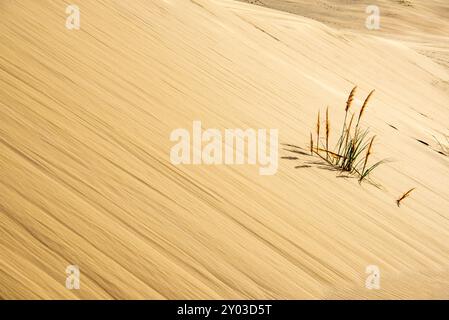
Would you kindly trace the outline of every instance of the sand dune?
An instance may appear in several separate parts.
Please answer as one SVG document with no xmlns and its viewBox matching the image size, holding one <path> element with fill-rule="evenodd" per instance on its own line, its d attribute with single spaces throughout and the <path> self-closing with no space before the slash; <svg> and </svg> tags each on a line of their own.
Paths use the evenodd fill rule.
<svg viewBox="0 0 449 320">
<path fill-rule="evenodd" d="M 436 62 L 449 68 L 449 2 L 440 0 L 374 0 L 369 2 L 334 0 L 318 0 L 314 1 L 306 0 L 239 0 L 245 2 L 254 3 L 303 16 L 322 22 L 331 27 L 341 30 L 349 31 L 391 39 L 398 41 L 431 58 Z M 368 16 L 367 7 L 373 5 L 378 7 L 380 15 L 380 30 L 368 30 L 365 23 Z"/>
<path fill-rule="evenodd" d="M 348 28 L 337 28 L 309 18 L 239 2 L 220 0 L 110 1 L 80 0 L 81 30 L 66 30 L 65 1 L 1 1 L 0 10 L 0 298 L 69 299 L 278 298 L 449 298 L 449 259 L 449 158 L 435 152 L 433 137 L 449 133 L 449 73 L 444 63 L 421 53 L 420 35 L 406 41 L 395 36 L 378 36 Z M 351 179 L 336 178 L 337 173 L 317 167 L 294 169 L 314 159 L 300 154 L 297 160 L 280 160 L 278 174 L 262 177 L 255 166 L 172 165 L 169 159 L 171 130 L 191 127 L 193 120 L 200 120 L 207 128 L 279 128 L 280 142 L 307 148 L 309 132 L 313 130 L 317 111 L 329 105 L 332 124 L 341 122 L 347 93 L 358 84 L 357 107 L 372 88 L 377 90 L 366 112 L 365 122 L 378 137 L 373 158 L 392 160 L 377 169 L 372 178 L 381 188 Z M 376 264 L 381 269 L 381 290 L 365 289 L 365 267 Z M 66 266 L 74 264 L 81 268 L 81 290 L 65 289 Z M 418 188 L 399 209 L 394 202 L 399 195 L 413 187 Z M 442 31 L 431 45 L 447 49 Z M 280 156 L 292 156 L 282 148 Z M 433 6 L 435 14 L 446 12 Z M 399 15 L 402 9 L 390 6 Z"/>
</svg>

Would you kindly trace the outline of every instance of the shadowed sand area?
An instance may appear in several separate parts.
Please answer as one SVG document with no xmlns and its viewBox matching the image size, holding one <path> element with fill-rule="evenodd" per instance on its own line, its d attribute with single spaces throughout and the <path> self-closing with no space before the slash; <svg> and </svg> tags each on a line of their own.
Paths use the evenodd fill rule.
<svg viewBox="0 0 449 320">
<path fill-rule="evenodd" d="M 80 0 L 81 29 L 69 31 L 65 27 L 67 1 L 0 1 L 0 298 L 141 299 L 238 298 L 449 298 L 449 158 L 432 150 L 436 147 L 432 135 L 441 136 L 449 131 L 449 77 L 447 65 L 447 31 L 431 37 L 433 25 L 420 18 L 420 32 L 395 35 L 396 27 L 385 25 L 392 35 L 378 36 L 343 25 L 323 24 L 310 7 L 311 18 L 239 2 L 220 0 L 112 1 Z M 391 159 L 372 174 L 380 188 L 351 179 L 338 179 L 333 171 L 307 166 L 308 156 L 280 149 L 280 157 L 295 157 L 299 159 L 280 159 L 277 175 L 260 177 L 256 166 L 173 166 L 169 160 L 171 130 L 190 127 L 193 120 L 200 120 L 207 128 L 279 128 L 280 142 L 307 148 L 318 108 L 329 107 L 332 123 L 341 123 L 346 97 L 355 84 L 360 88 L 354 106 L 359 107 L 370 90 L 377 89 L 363 120 L 377 137 L 373 159 Z M 376 264 L 381 269 L 381 290 L 365 290 L 365 267 Z M 66 266 L 76 264 L 81 270 L 81 290 L 65 289 Z M 429 1 L 427 6 L 436 15 L 448 12 L 442 1 Z M 416 186 L 416 191 L 397 208 L 396 201 L 401 194 Z M 402 15 L 401 6 L 390 6 L 393 14 Z M 341 18 L 328 12 L 324 20 Z M 433 56 L 426 44 L 433 48 L 442 45 Z"/>
</svg>

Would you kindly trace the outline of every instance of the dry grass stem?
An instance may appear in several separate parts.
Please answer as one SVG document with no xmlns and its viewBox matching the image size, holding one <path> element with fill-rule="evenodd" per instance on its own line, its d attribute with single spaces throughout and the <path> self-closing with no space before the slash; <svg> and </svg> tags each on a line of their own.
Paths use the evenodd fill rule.
<svg viewBox="0 0 449 320">
<path fill-rule="evenodd" d="M 402 201 L 408 197 L 410 196 L 410 194 L 417 188 L 413 188 L 411 189 L 402 195 L 396 202 L 397 202 L 397 206 L 400 207 Z"/>
</svg>

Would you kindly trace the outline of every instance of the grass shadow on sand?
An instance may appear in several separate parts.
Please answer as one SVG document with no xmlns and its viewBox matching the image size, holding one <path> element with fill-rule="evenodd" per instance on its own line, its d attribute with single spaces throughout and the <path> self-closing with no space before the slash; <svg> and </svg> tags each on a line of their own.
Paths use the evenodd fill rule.
<svg viewBox="0 0 449 320">
<path fill-rule="evenodd" d="M 305 151 L 303 148 L 295 145 L 282 143 L 282 147 L 283 146 L 282 150 L 300 156 L 282 156 L 281 159 L 286 160 L 295 161 L 300 161 L 303 163 L 293 167 L 296 169 L 304 169 L 317 168 L 321 170 L 324 170 L 338 173 L 336 177 L 346 179 L 353 179 L 358 180 L 358 177 L 354 176 L 355 175 L 346 174 L 339 169 L 323 159 L 318 159 Z M 381 185 L 377 184 L 370 180 L 367 182 L 377 188 L 381 189 Z"/>
</svg>

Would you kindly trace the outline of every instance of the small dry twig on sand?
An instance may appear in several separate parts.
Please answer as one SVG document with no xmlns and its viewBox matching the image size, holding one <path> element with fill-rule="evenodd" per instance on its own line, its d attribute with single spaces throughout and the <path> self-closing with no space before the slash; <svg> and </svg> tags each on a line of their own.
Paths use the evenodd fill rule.
<svg viewBox="0 0 449 320">
<path fill-rule="evenodd" d="M 411 189 L 402 195 L 396 202 L 397 202 L 397 206 L 400 207 L 401 202 L 406 198 L 410 196 L 410 194 L 417 188 L 413 188 Z"/>
</svg>

